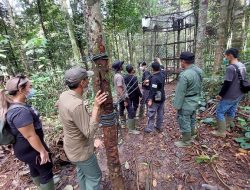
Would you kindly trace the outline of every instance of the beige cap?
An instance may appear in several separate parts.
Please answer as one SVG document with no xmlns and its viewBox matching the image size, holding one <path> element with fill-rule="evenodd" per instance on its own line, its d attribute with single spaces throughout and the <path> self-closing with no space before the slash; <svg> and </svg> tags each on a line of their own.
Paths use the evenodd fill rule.
<svg viewBox="0 0 250 190">
<path fill-rule="evenodd" d="M 19 88 L 21 86 L 28 82 L 28 79 L 25 77 L 14 77 L 10 79 L 9 79 L 6 84 L 5 90 L 7 90 L 9 92 L 17 91 Z"/>
</svg>

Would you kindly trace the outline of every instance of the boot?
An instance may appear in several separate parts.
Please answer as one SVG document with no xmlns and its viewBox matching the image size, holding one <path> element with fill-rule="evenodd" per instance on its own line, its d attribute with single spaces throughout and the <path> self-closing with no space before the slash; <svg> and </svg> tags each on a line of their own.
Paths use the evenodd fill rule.
<svg viewBox="0 0 250 190">
<path fill-rule="evenodd" d="M 125 116 L 120 116 L 121 127 L 124 128 L 126 127 L 126 116 L 124 115 Z"/>
<path fill-rule="evenodd" d="M 144 115 L 145 109 L 145 105 L 141 105 L 139 111 L 139 118 L 142 118 Z"/>
<path fill-rule="evenodd" d="M 39 176 L 37 177 L 32 177 L 32 180 L 34 184 L 38 187 L 40 187 L 40 181 Z"/>
<path fill-rule="evenodd" d="M 41 190 L 55 190 L 54 181 L 52 178 L 48 183 L 44 184 L 41 184 L 40 187 Z"/>
<path fill-rule="evenodd" d="M 192 126 L 191 131 L 191 136 L 194 140 L 197 136 L 197 131 L 194 126 L 193 128 Z"/>
<path fill-rule="evenodd" d="M 211 132 L 212 134 L 213 135 L 219 137 L 225 138 L 226 136 L 226 121 L 218 121 L 217 119 L 217 125 L 218 129 Z"/>
<path fill-rule="evenodd" d="M 128 119 L 127 125 L 129 130 L 129 134 L 130 133 L 137 135 L 141 133 L 135 129 L 135 119 Z"/>
<path fill-rule="evenodd" d="M 233 129 L 235 127 L 234 118 L 227 117 L 225 118 L 226 120 L 226 126 L 228 131 L 231 131 L 231 127 Z"/>
<path fill-rule="evenodd" d="M 180 148 L 184 147 L 191 146 L 192 141 L 191 136 L 191 132 L 183 132 L 182 135 L 182 139 L 180 141 L 174 142 L 175 146 L 179 147 Z"/>
</svg>

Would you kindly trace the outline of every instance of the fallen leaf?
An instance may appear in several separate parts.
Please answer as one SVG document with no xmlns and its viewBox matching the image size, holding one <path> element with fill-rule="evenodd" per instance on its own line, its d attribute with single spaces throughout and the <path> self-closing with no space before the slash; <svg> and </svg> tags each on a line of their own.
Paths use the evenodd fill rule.
<svg viewBox="0 0 250 190">
<path fill-rule="evenodd" d="M 125 165 L 125 167 L 128 171 L 129 167 L 129 164 L 126 160 Z"/>
<path fill-rule="evenodd" d="M 25 170 L 20 172 L 19 171 L 19 175 L 23 176 L 28 174 L 29 172 L 29 170 Z"/>
<path fill-rule="evenodd" d="M 155 178 L 153 181 L 153 187 L 156 187 L 157 186 L 157 182 Z"/>
</svg>

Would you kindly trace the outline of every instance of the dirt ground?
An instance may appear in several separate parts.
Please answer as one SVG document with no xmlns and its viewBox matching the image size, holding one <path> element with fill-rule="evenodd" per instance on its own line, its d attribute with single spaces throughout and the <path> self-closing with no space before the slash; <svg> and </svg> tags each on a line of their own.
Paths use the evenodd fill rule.
<svg viewBox="0 0 250 190">
<path fill-rule="evenodd" d="M 188 148 L 178 148 L 174 146 L 174 142 L 180 137 L 180 135 L 176 121 L 176 113 L 171 103 L 172 96 L 169 97 L 165 104 L 165 111 L 164 128 L 163 133 L 157 133 L 147 134 L 143 133 L 143 129 L 146 125 L 146 118 L 137 122 L 141 131 L 140 135 L 127 134 L 126 128 L 122 130 L 123 143 L 119 145 L 120 160 L 122 164 L 122 168 L 127 190 L 151 189 L 160 190 L 199 190 L 203 189 L 202 184 L 210 185 L 209 189 L 214 190 L 219 189 L 246 190 L 250 190 L 250 151 L 246 151 L 240 148 L 238 144 L 233 139 L 239 136 L 236 130 L 228 134 L 227 138 L 223 139 L 213 137 L 210 133 L 212 127 L 201 123 L 198 119 L 197 125 L 199 126 L 198 135 L 192 147 Z M 0 190 L 21 190 L 36 189 L 31 180 L 26 166 L 15 158 L 11 149 L 7 147 L 0 149 Z M 69 163 L 62 153 L 61 134 L 57 134 L 52 137 L 54 141 L 49 142 L 51 149 L 55 155 L 54 160 L 54 173 L 60 176 L 61 180 L 57 185 L 57 189 L 64 189 L 68 184 L 75 189 L 79 189 L 77 184 L 75 167 Z M 100 189 L 107 190 L 111 189 L 111 185 L 108 176 L 108 170 L 106 164 L 105 148 L 97 149 L 97 156 L 103 175 Z M 197 163 L 196 156 L 205 155 L 208 159 L 208 163 Z M 167 84 L 167 96 L 171 94 L 176 84 Z M 45 132 L 50 133 L 52 126 L 45 126 Z M 206 116 L 202 114 L 201 119 Z"/>
</svg>

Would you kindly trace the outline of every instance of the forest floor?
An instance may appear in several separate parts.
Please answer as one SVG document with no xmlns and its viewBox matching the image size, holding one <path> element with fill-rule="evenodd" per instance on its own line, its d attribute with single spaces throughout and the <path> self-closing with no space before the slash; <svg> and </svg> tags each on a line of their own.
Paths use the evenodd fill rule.
<svg viewBox="0 0 250 190">
<path fill-rule="evenodd" d="M 209 189 L 214 190 L 218 189 L 245 190 L 250 189 L 250 152 L 239 148 L 239 144 L 232 139 L 239 136 L 237 129 L 229 133 L 226 139 L 217 138 L 213 137 L 209 132 L 214 129 L 209 125 L 203 124 L 198 120 L 199 129 L 198 130 L 198 136 L 194 142 L 193 146 L 189 148 L 179 148 L 175 147 L 174 143 L 180 136 L 179 130 L 176 121 L 176 112 L 172 105 L 170 96 L 165 103 L 165 116 L 163 133 L 159 133 L 155 132 L 150 134 L 143 133 L 143 129 L 146 125 L 146 117 L 142 120 L 138 121 L 138 126 L 141 130 L 141 135 L 136 135 L 128 134 L 124 128 L 122 131 L 123 143 L 118 145 L 126 189 L 131 190 L 147 189 L 164 190 L 201 190 L 203 184 L 207 184 L 211 185 Z M 6 147 L 0 151 L 0 189 L 5 190 L 27 190 L 36 189 L 29 176 L 29 171 L 26 165 L 14 158 L 12 150 Z M 54 159 L 54 173 L 60 176 L 61 180 L 57 185 L 57 189 L 79 189 L 76 178 L 76 168 L 68 162 L 63 153 L 61 138 L 62 134 L 56 134 L 49 143 L 52 151 L 56 155 Z M 106 156 L 104 147 L 97 150 L 97 156 L 103 175 L 101 185 L 101 190 L 108 190 L 112 188 L 108 177 L 108 169 L 106 163 Z M 176 84 L 167 84 L 167 96 L 172 94 Z M 50 133 L 52 126 L 45 125 L 45 133 Z M 204 157 L 200 160 L 207 160 L 207 163 L 197 163 L 197 157 Z M 199 119 L 210 116 L 202 114 Z"/>
</svg>

